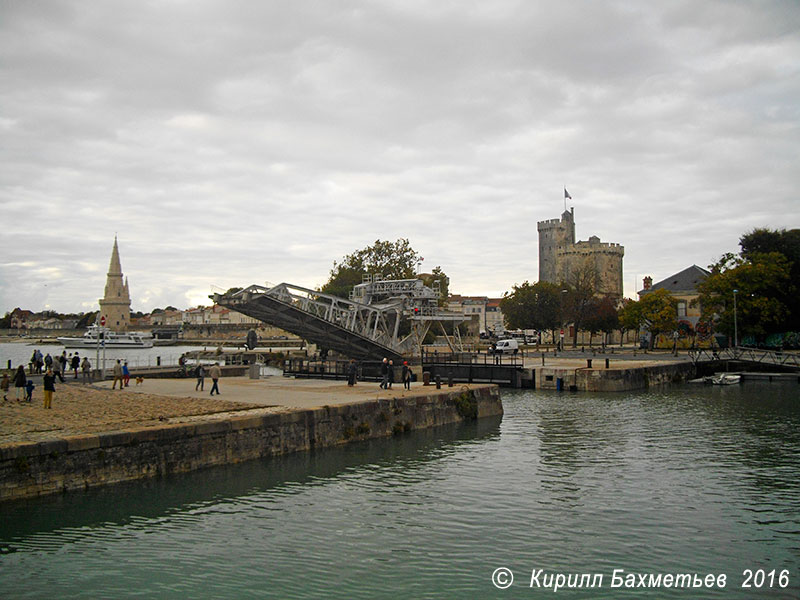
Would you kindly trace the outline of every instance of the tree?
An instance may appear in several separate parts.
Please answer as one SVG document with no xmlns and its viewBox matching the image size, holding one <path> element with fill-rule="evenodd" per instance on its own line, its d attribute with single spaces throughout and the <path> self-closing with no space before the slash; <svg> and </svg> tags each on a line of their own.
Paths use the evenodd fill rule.
<svg viewBox="0 0 800 600">
<path fill-rule="evenodd" d="M 735 329 L 742 335 L 752 335 L 760 339 L 771 333 L 785 331 L 785 320 L 789 314 L 789 307 L 784 303 L 785 289 L 790 285 L 790 263 L 784 255 L 778 252 L 762 253 L 752 252 L 746 258 L 728 253 L 715 264 L 710 266 L 711 275 L 698 285 L 698 300 L 703 318 L 707 320 L 714 319 L 718 330 L 733 338 Z M 736 290 L 736 310 L 734 315 L 734 290 Z"/>
<path fill-rule="evenodd" d="M 363 276 L 368 274 L 379 275 L 389 279 L 408 279 L 416 277 L 416 266 L 422 261 L 422 257 L 411 246 L 408 240 L 400 238 L 395 242 L 377 240 L 373 245 L 364 248 L 344 257 L 341 262 L 334 261 L 328 281 L 320 288 L 321 292 L 347 298 L 354 286 L 362 283 Z M 446 290 L 447 277 L 439 266 L 432 271 L 435 275 L 440 276 Z"/>
<path fill-rule="evenodd" d="M 515 329 L 555 330 L 560 324 L 560 288 L 554 284 L 542 281 L 532 284 L 527 281 L 520 285 L 514 285 L 510 294 L 506 293 L 500 302 L 500 308 L 509 327 Z"/>
<path fill-rule="evenodd" d="M 785 257 L 789 264 L 789 280 L 779 290 L 775 290 L 775 298 L 781 301 L 788 311 L 783 324 L 779 329 L 783 331 L 800 331 L 800 307 L 796 300 L 800 293 L 800 229 L 784 230 L 773 230 L 758 228 L 740 237 L 741 258 L 751 262 L 759 255 L 776 252 Z"/>
<path fill-rule="evenodd" d="M 439 265 L 432 270 L 431 274 L 420 274 L 419 276 L 425 285 L 432 288 L 435 286 L 435 282 L 439 282 L 440 295 L 439 300 L 439 305 L 441 306 L 445 304 L 449 296 L 449 279 Z"/>
<path fill-rule="evenodd" d="M 577 337 L 579 329 L 583 327 L 591 312 L 591 304 L 598 291 L 599 276 L 593 263 L 587 260 L 584 264 L 577 267 L 571 272 L 563 286 L 567 291 L 564 300 L 566 321 L 573 323 L 573 347 L 577 347 Z"/>
<path fill-rule="evenodd" d="M 584 329 L 590 331 L 590 347 L 592 344 L 592 338 L 595 333 L 602 332 L 607 335 L 619 327 L 619 319 L 616 306 L 616 302 L 612 297 L 595 297 L 589 302 L 588 313 L 584 323 Z"/>
<path fill-rule="evenodd" d="M 645 295 L 638 301 L 629 300 L 619 312 L 620 323 L 627 329 L 648 329 L 650 333 L 650 349 L 654 347 L 657 336 L 661 333 L 675 331 L 677 327 L 677 301 L 666 289 L 658 289 Z"/>
</svg>

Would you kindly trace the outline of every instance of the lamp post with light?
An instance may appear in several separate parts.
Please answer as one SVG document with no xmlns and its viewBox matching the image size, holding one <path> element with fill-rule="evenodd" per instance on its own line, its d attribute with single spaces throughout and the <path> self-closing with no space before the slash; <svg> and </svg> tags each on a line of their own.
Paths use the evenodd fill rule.
<svg viewBox="0 0 800 600">
<path fill-rule="evenodd" d="M 738 330 L 737 307 L 737 299 L 738 289 L 734 289 L 733 292 L 734 314 L 734 353 L 738 345 Z"/>
</svg>

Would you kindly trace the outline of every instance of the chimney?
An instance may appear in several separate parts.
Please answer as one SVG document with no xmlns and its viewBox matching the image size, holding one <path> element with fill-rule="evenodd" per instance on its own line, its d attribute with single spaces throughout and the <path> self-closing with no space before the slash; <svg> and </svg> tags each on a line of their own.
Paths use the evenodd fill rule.
<svg viewBox="0 0 800 600">
<path fill-rule="evenodd" d="M 652 277 L 648 276 L 645 276 L 643 280 L 643 289 L 645 290 L 649 290 L 652 286 Z"/>
</svg>

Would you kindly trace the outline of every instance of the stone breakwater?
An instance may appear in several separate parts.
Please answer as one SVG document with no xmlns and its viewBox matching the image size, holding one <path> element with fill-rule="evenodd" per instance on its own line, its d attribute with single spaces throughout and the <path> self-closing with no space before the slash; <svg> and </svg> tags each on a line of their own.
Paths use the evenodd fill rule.
<svg viewBox="0 0 800 600">
<path fill-rule="evenodd" d="M 69 436 L 44 441 L 7 443 L 0 446 L 0 502 L 174 473 L 186 472 L 202 468 L 369 439 L 402 434 L 411 430 L 431 427 L 502 414 L 503 410 L 498 389 L 494 386 L 466 387 L 441 390 L 420 390 L 420 395 L 379 399 L 307 409 L 281 410 L 264 407 L 239 412 L 205 416 L 195 421 Z"/>
</svg>

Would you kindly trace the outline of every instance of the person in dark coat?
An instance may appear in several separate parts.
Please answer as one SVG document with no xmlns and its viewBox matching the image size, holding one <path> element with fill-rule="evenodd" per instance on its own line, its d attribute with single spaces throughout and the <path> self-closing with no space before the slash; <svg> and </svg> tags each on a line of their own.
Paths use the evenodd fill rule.
<svg viewBox="0 0 800 600">
<path fill-rule="evenodd" d="M 388 388 L 391 389 L 394 381 L 394 373 L 393 360 L 389 360 L 388 369 Z"/>
<path fill-rule="evenodd" d="M 44 394 L 44 409 L 52 409 L 52 401 L 55 391 L 55 376 L 53 373 L 52 369 L 48 368 L 43 378 Z"/>
<path fill-rule="evenodd" d="M 14 385 L 16 389 L 16 399 L 19 401 L 22 397 L 27 383 L 27 379 L 25 373 L 24 367 L 20 364 L 14 376 Z"/>
<path fill-rule="evenodd" d="M 354 386 L 356 382 L 357 372 L 357 367 L 355 359 L 351 359 L 349 364 L 347 373 L 348 381 L 348 386 Z"/>
<path fill-rule="evenodd" d="M 71 367 L 74 372 L 74 379 L 78 379 L 78 372 L 80 365 L 80 358 L 77 352 L 73 356 L 71 360 Z"/>
<path fill-rule="evenodd" d="M 401 379 L 403 383 L 404 389 L 410 390 L 411 376 L 411 371 L 408 365 L 408 361 L 404 361 L 402 366 Z"/>
<path fill-rule="evenodd" d="M 204 391 L 204 386 L 205 370 L 202 364 L 198 364 L 195 370 L 197 381 L 195 390 Z"/>
</svg>

